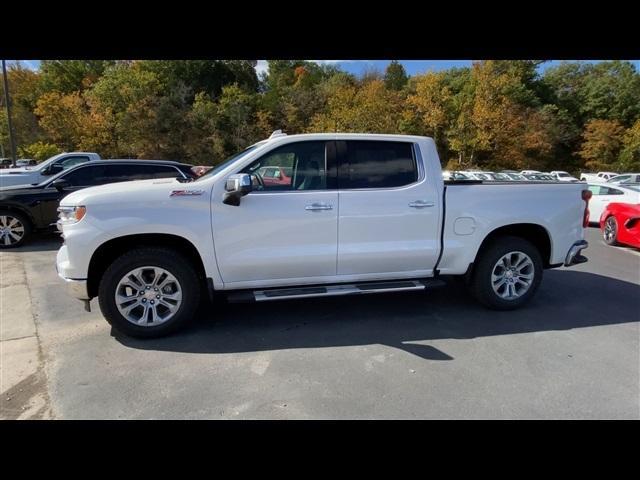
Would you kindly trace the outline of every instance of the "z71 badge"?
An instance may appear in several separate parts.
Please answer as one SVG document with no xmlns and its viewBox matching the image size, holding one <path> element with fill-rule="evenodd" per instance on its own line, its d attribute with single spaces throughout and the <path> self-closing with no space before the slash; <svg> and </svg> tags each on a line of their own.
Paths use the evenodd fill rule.
<svg viewBox="0 0 640 480">
<path fill-rule="evenodd" d="M 188 196 L 197 195 L 201 195 L 205 192 L 202 190 L 175 190 L 171 192 L 170 197 L 177 196 Z"/>
</svg>

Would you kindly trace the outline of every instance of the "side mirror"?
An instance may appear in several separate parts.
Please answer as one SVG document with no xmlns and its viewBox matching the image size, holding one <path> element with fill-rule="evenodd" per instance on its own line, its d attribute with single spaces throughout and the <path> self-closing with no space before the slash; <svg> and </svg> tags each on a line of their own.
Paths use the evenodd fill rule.
<svg viewBox="0 0 640 480">
<path fill-rule="evenodd" d="M 58 191 L 62 191 L 66 188 L 70 187 L 70 183 L 66 180 L 62 179 L 58 179 L 52 182 L 52 186 L 58 190 Z"/>
<path fill-rule="evenodd" d="M 62 164 L 53 164 L 48 167 L 43 173 L 43 174 L 48 175 L 53 175 L 59 173 L 64 170 L 64 168 Z"/>
<path fill-rule="evenodd" d="M 235 174 L 228 177 L 225 182 L 225 190 L 226 192 L 223 199 L 224 204 L 235 206 L 239 206 L 241 197 L 249 193 L 253 190 L 251 175 L 242 173 L 244 174 Z"/>
</svg>

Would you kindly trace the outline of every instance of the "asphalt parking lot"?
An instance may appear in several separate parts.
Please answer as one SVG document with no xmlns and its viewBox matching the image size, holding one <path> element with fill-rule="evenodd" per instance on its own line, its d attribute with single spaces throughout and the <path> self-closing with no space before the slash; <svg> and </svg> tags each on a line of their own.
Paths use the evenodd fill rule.
<svg viewBox="0 0 640 480">
<path fill-rule="evenodd" d="M 92 313 L 86 313 L 79 302 L 67 296 L 56 275 L 53 261 L 60 241 L 54 234 L 21 249 L 2 252 L 2 418 L 133 419 L 414 419 L 492 418 L 511 419 L 550 418 L 640 418 L 640 253 L 635 249 L 607 247 L 600 239 L 598 229 L 588 229 L 588 264 L 548 271 L 536 298 L 525 308 L 514 312 L 492 312 L 479 306 L 454 284 L 429 292 L 276 302 L 265 304 L 220 304 L 204 309 L 189 330 L 161 340 L 134 340 L 116 335 L 101 316 L 95 300 Z"/>
</svg>

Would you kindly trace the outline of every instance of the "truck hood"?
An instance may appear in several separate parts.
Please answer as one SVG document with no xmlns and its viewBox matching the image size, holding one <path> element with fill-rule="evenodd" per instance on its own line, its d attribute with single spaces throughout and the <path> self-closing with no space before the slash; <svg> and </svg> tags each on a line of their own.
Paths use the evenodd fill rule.
<svg viewBox="0 0 640 480">
<path fill-rule="evenodd" d="M 61 202 L 61 206 L 88 205 L 120 204 L 132 202 L 161 201 L 171 198 L 173 192 L 186 191 L 192 191 L 205 193 L 204 185 L 180 182 L 174 178 L 155 179 L 121 182 L 86 188 L 67 195 Z"/>
</svg>

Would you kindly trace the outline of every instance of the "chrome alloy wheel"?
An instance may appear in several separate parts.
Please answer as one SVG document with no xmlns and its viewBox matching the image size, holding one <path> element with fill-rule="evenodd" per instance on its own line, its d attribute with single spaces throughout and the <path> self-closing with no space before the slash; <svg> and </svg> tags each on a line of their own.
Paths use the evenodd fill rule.
<svg viewBox="0 0 640 480">
<path fill-rule="evenodd" d="M 506 300 L 513 300 L 518 298 L 528 291 L 533 281 L 535 274 L 534 264 L 530 257 L 524 253 L 519 251 L 514 251 L 506 254 L 493 266 L 491 278 L 492 286 L 495 293 L 500 297 Z"/>
<path fill-rule="evenodd" d="M 13 245 L 21 241 L 25 233 L 25 228 L 21 221 L 14 217 L 9 215 L 2 215 L 0 218 L 0 243 L 6 246 Z"/>
<path fill-rule="evenodd" d="M 603 235 L 604 238 L 607 243 L 611 243 L 615 239 L 617 232 L 616 233 L 617 226 L 616 222 L 615 217 L 612 216 L 606 219 Z"/>
<path fill-rule="evenodd" d="M 150 327 L 159 325 L 170 319 L 179 309 L 182 303 L 182 290 L 179 282 L 170 272 L 160 267 L 144 266 L 135 269 L 124 275 L 117 285 L 115 293 L 115 301 L 120 314 L 130 322 L 139 326 Z"/>
</svg>

